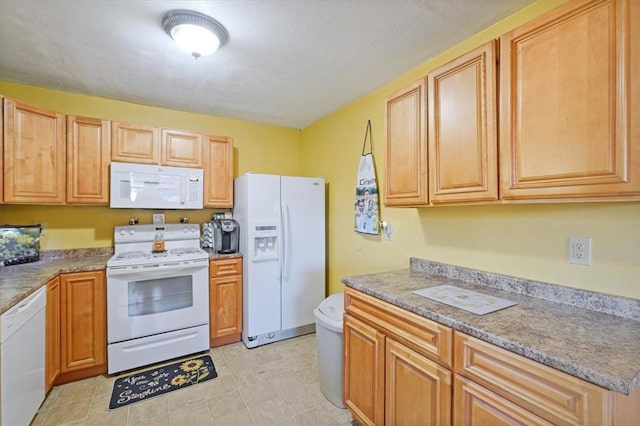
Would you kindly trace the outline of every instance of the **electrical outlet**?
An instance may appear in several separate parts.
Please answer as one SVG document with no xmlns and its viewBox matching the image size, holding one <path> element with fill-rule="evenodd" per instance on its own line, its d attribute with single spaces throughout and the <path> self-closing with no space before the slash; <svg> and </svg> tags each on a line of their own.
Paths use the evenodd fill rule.
<svg viewBox="0 0 640 426">
<path fill-rule="evenodd" d="M 590 266 L 592 262 L 591 243 L 591 238 L 577 237 L 569 237 L 569 263 Z"/>
<path fill-rule="evenodd" d="M 155 224 L 164 224 L 165 222 L 165 214 L 163 213 L 153 213 L 152 218 L 152 223 Z"/>
</svg>

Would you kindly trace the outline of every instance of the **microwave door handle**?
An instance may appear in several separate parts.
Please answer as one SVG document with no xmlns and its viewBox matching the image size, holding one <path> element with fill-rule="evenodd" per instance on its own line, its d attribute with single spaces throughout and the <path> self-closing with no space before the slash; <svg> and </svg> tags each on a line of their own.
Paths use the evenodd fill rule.
<svg viewBox="0 0 640 426">
<path fill-rule="evenodd" d="M 180 203 L 181 205 L 185 205 L 186 201 L 186 192 L 185 183 L 184 179 L 181 179 L 180 182 Z"/>
</svg>

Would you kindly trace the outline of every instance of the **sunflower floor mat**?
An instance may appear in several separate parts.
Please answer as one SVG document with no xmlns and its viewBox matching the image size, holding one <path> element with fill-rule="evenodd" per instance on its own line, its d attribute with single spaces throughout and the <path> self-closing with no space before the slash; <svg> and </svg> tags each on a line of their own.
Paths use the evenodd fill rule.
<svg viewBox="0 0 640 426">
<path fill-rule="evenodd" d="M 146 400 L 150 398 L 216 378 L 217 374 L 213 361 L 209 355 L 203 355 L 178 362 L 139 372 L 117 379 L 114 384 L 108 409 L 116 409 L 137 402 Z"/>
</svg>

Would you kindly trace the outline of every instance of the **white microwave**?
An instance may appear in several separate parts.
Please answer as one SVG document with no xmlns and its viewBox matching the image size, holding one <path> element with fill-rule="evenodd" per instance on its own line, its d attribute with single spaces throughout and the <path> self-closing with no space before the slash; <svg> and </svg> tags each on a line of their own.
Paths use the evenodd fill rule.
<svg viewBox="0 0 640 426">
<path fill-rule="evenodd" d="M 203 209 L 203 170 L 194 168 L 169 167 L 165 166 L 111 162 L 110 194 L 110 208 L 171 209 Z"/>
</svg>

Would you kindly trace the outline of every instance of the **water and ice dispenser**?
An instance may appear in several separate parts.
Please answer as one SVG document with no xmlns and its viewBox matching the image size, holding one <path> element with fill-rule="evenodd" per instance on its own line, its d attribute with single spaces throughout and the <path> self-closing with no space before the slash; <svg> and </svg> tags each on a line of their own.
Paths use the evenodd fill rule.
<svg viewBox="0 0 640 426">
<path fill-rule="evenodd" d="M 255 223 L 252 230 L 253 232 L 253 260 L 272 260 L 278 258 L 278 244 L 277 227 L 276 222 L 263 222 L 259 223 Z"/>
</svg>

